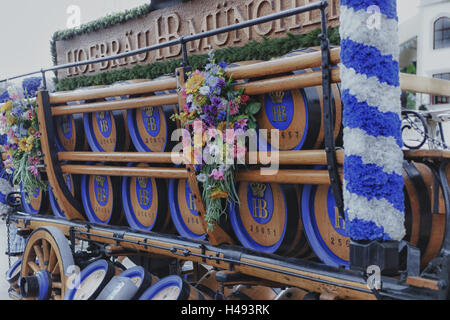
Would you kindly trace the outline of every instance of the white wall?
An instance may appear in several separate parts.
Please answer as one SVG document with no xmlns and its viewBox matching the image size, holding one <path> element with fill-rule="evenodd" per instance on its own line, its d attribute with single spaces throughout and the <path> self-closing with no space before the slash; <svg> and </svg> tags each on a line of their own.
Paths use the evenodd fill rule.
<svg viewBox="0 0 450 320">
<path fill-rule="evenodd" d="M 439 1 L 427 0 L 422 2 L 419 8 L 419 17 L 418 22 L 420 24 L 417 47 L 417 74 L 421 76 L 432 77 L 434 74 L 450 72 L 450 48 L 440 49 L 433 50 L 434 24 L 437 19 L 444 16 L 450 17 L 450 0 Z M 431 102 L 428 95 L 422 95 L 421 102 L 427 104 Z"/>
</svg>

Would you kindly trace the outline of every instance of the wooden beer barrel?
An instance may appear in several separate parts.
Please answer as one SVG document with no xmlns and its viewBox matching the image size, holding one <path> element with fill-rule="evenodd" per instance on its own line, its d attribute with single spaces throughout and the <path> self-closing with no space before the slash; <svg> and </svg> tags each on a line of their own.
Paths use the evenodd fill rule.
<svg viewBox="0 0 450 320">
<path fill-rule="evenodd" d="M 177 231 L 181 236 L 192 239 L 200 240 L 204 240 L 206 236 L 202 225 L 200 216 L 195 205 L 194 196 L 186 180 L 171 179 L 169 182 L 169 205 L 172 221 Z"/>
<path fill-rule="evenodd" d="M 437 177 L 438 173 L 427 164 L 404 161 L 403 174 L 405 182 L 405 205 L 407 213 L 405 217 L 406 236 L 404 239 L 421 250 L 421 266 L 422 268 L 438 254 L 441 248 L 445 233 L 446 217 L 446 211 L 442 187 Z"/>
<path fill-rule="evenodd" d="M 32 215 L 43 214 L 47 214 L 50 208 L 49 205 L 48 191 L 45 191 L 39 188 L 37 189 L 31 194 L 26 193 L 23 189 L 21 184 L 21 187 L 22 208 L 24 212 Z"/>
<path fill-rule="evenodd" d="M 96 175 L 83 175 L 81 179 L 81 191 L 82 203 L 88 220 L 95 223 L 117 225 L 120 221 L 122 217 L 121 192 L 120 187 L 120 177 L 115 177 Z M 97 163 L 100 167 L 103 164 Z"/>
<path fill-rule="evenodd" d="M 15 292 L 20 293 L 19 279 L 20 277 L 22 259 L 22 257 L 15 262 L 13 264 L 10 268 L 6 273 L 6 279 L 10 286 Z"/>
<path fill-rule="evenodd" d="M 128 128 L 132 142 L 137 151 L 142 152 L 170 152 L 176 143 L 171 141 L 171 134 L 176 128 L 176 123 L 169 118 L 178 111 L 178 105 L 167 105 L 165 106 L 147 107 L 136 109 L 131 109 L 127 111 Z M 153 93 L 156 95 L 161 95 L 173 93 L 177 93 L 177 90 L 167 90 Z M 163 76 L 155 79 L 156 80 L 160 80 L 169 78 L 173 78 L 173 76 Z"/>
<path fill-rule="evenodd" d="M 95 300 L 103 289 L 114 276 L 114 265 L 109 261 L 101 259 L 93 262 L 83 269 L 79 275 L 79 277 L 76 277 L 67 291 L 63 300 Z"/>
<path fill-rule="evenodd" d="M 309 243 L 317 256 L 326 264 L 334 266 L 349 266 L 349 258 L 350 238 L 348 238 L 345 228 L 345 220 L 340 217 L 331 189 L 330 185 L 304 185 L 302 188 L 302 205 L 301 210 L 306 233 Z"/>
<path fill-rule="evenodd" d="M 66 185 L 73 196 L 79 201 L 81 201 L 81 180 L 80 176 L 68 174 L 69 173 L 64 173 L 63 175 Z M 62 211 L 59 205 L 51 187 L 49 187 L 49 200 L 52 211 L 55 216 L 63 218 L 67 218 L 66 214 Z"/>
<path fill-rule="evenodd" d="M 221 292 L 221 283 L 216 280 L 216 275 L 217 271 L 215 270 L 210 270 L 196 283 L 195 288 L 199 290 L 207 295 L 211 297 L 215 297 L 217 293 Z M 224 286 L 224 295 L 225 297 L 229 295 L 232 291 L 233 287 Z"/>
<path fill-rule="evenodd" d="M 119 275 L 122 277 L 126 277 L 132 280 L 135 285 L 136 285 L 138 289 L 136 293 L 132 298 L 132 300 L 136 300 L 152 285 L 158 282 L 159 278 L 151 274 L 147 271 L 141 266 L 136 266 L 126 270 Z"/>
<path fill-rule="evenodd" d="M 210 300 L 210 297 L 209 297 L 184 281 L 181 277 L 174 275 L 164 278 L 152 286 L 141 296 L 139 300 Z"/>
<path fill-rule="evenodd" d="M 83 123 L 86 136 L 89 145 L 92 151 L 97 152 L 113 152 L 128 151 L 131 145 L 127 121 L 127 115 L 126 111 L 117 110 L 113 111 L 104 111 L 92 113 L 87 113 L 83 114 Z M 104 99 L 107 101 L 111 101 L 128 99 L 128 95 L 121 97 L 108 97 Z M 111 87 L 133 82 L 135 81 L 126 81 L 113 84 Z M 136 80 L 138 82 L 145 80 Z"/>
<path fill-rule="evenodd" d="M 159 232 L 166 231 L 171 222 L 167 202 L 167 185 L 165 181 L 161 179 L 148 178 L 124 177 L 122 181 L 122 200 L 125 217 L 130 227 L 136 230 L 151 231 Z M 137 165 L 140 167 L 150 166 L 147 164 L 142 163 Z M 132 163 L 127 166 L 132 166 Z"/>
<path fill-rule="evenodd" d="M 273 300 L 277 297 L 277 292 L 272 288 L 264 286 L 255 286 L 239 285 L 234 288 L 232 292 L 228 295 L 227 300 Z"/>
<path fill-rule="evenodd" d="M 230 220 L 234 231 L 238 239 L 244 247 L 268 253 L 276 253 L 282 255 L 301 257 L 306 257 L 311 255 L 304 233 L 300 210 L 298 206 L 299 188 L 295 185 L 287 185 L 274 183 L 268 184 L 261 183 L 241 182 L 238 187 L 238 194 L 241 205 L 230 209 Z"/>
<path fill-rule="evenodd" d="M 404 239 L 421 250 L 421 264 L 422 268 L 437 255 L 441 247 L 445 232 L 446 212 L 440 183 L 430 167 L 422 163 L 404 162 L 403 173 L 405 184 L 405 221 L 406 235 Z M 350 239 L 347 235 L 345 228 L 345 220 L 339 215 L 330 186 L 322 185 L 318 186 L 310 185 L 304 185 L 302 193 L 302 214 L 307 238 L 316 255 L 326 264 L 334 266 L 349 266 L 349 257 Z"/>
<path fill-rule="evenodd" d="M 54 117 L 54 122 L 56 130 L 56 136 L 55 138 L 57 150 L 61 152 L 72 151 L 89 151 L 89 145 L 87 139 L 85 135 L 83 123 L 83 116 L 79 114 L 74 114 L 72 115 L 68 115 L 58 116 Z M 86 102 L 84 101 L 67 102 L 68 105 L 74 105 L 83 104 Z"/>
<path fill-rule="evenodd" d="M 293 287 L 284 290 L 280 292 L 274 300 L 304 300 L 305 296 L 309 293 L 308 292 L 299 288 Z"/>
<path fill-rule="evenodd" d="M 268 149 L 291 150 L 298 150 L 317 149 L 323 146 L 324 138 L 324 133 L 322 91 L 322 86 L 301 89 L 269 92 L 260 97 L 262 107 L 257 116 L 258 128 L 268 130 L 267 135 Z M 342 136 L 342 107 L 340 91 L 337 84 L 332 84 L 331 97 L 335 118 L 334 120 L 335 124 L 334 133 L 337 140 Z M 279 129 L 279 146 L 277 148 L 271 144 L 271 136 L 270 129 Z M 318 50 L 312 48 L 294 50 L 285 56 L 301 55 Z M 293 73 L 303 73 L 321 70 L 319 68 L 296 71 Z"/>
</svg>

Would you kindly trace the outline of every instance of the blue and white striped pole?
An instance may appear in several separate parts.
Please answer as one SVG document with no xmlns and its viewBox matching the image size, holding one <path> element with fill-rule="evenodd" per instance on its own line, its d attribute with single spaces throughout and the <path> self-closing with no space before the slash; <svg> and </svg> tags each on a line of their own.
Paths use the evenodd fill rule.
<svg viewBox="0 0 450 320">
<path fill-rule="evenodd" d="M 399 81 L 399 56 L 398 23 L 396 0 L 341 0 L 340 26 L 341 46 L 341 86 L 342 90 L 345 158 L 344 163 L 344 188 L 343 193 L 348 235 L 353 241 L 377 241 L 402 240 L 405 234 L 404 220 L 404 202 L 402 170 L 403 154 L 401 150 L 402 145 L 401 130 L 401 91 Z"/>
</svg>

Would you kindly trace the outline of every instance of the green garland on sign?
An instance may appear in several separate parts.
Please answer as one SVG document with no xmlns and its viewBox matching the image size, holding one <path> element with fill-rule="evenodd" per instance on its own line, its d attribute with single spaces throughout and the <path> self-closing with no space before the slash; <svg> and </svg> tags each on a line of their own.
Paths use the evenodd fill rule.
<svg viewBox="0 0 450 320">
<path fill-rule="evenodd" d="M 286 37 L 271 39 L 264 38 L 261 42 L 252 41 L 241 47 L 229 47 L 217 50 L 215 54 L 217 61 L 225 61 L 229 63 L 248 60 L 268 60 L 272 58 L 281 56 L 297 48 L 319 46 L 321 41 L 317 38 L 320 33 L 320 28 L 303 35 L 296 35 L 288 33 Z M 74 90 L 81 87 L 100 85 L 109 85 L 115 82 L 133 79 L 154 79 L 162 75 L 173 73 L 175 69 L 181 65 L 182 59 L 173 59 L 168 61 L 158 62 L 143 66 L 137 65 L 132 68 L 111 71 L 89 76 L 82 76 L 58 80 L 54 78 L 56 91 Z M 202 69 L 207 64 L 208 58 L 207 54 L 193 55 L 189 57 L 189 64 L 195 69 Z M 328 36 L 332 45 L 338 45 L 340 41 L 339 34 L 339 27 L 328 29 Z"/>
</svg>

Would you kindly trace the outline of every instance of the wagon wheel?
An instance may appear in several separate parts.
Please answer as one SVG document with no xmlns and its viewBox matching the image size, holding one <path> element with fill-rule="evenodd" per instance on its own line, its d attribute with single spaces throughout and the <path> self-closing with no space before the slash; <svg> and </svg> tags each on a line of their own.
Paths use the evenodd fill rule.
<svg viewBox="0 0 450 320">
<path fill-rule="evenodd" d="M 33 300 L 63 300 L 67 289 L 67 278 L 69 277 L 68 270 L 70 266 L 74 266 L 74 260 L 67 240 L 62 232 L 55 227 L 43 227 L 37 229 L 31 234 L 27 243 L 23 257 L 21 272 L 20 289 L 23 298 Z"/>
</svg>

